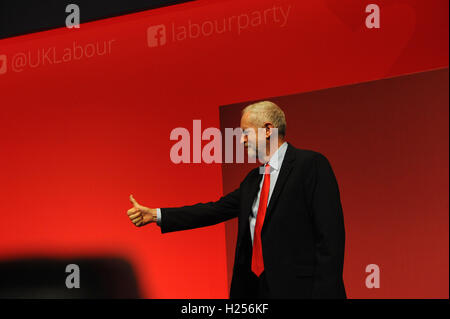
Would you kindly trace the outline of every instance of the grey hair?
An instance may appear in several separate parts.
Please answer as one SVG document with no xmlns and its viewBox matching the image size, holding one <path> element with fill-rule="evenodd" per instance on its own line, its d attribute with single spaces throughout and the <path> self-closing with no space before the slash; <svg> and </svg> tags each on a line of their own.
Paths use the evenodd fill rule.
<svg viewBox="0 0 450 319">
<path fill-rule="evenodd" d="M 279 106 L 274 103 L 270 101 L 263 101 L 255 103 L 246 106 L 242 111 L 242 117 L 245 113 L 250 112 L 249 116 L 252 123 L 259 127 L 263 127 L 265 122 L 271 122 L 275 128 L 278 128 L 278 135 L 284 138 L 286 129 L 286 120 L 285 115 L 283 111 Z"/>
</svg>

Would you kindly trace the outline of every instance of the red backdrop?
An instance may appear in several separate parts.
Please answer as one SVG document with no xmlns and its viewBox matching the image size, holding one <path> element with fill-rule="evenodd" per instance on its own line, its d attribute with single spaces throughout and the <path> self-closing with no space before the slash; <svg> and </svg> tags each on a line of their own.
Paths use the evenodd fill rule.
<svg viewBox="0 0 450 319">
<path fill-rule="evenodd" d="M 4 260 L 26 256 L 70 256 L 109 254 L 124 256 L 135 266 L 143 296 L 150 298 L 226 298 L 228 294 L 225 225 L 163 235 L 154 225 L 136 230 L 127 219 L 128 196 L 131 192 L 145 206 L 173 206 L 217 199 L 222 193 L 221 164 L 172 164 L 169 156 L 173 141 L 168 140 L 171 130 L 177 127 L 192 128 L 192 119 L 202 119 L 202 127 L 219 127 L 219 105 L 286 95 L 374 80 L 448 66 L 448 1 L 378 1 L 381 11 L 381 29 L 365 29 L 364 1 L 298 1 L 199 1 L 85 24 L 78 30 L 59 29 L 0 41 L 0 60 L 7 62 L 0 75 L 0 143 L 1 147 L 0 258 Z M 148 47 L 147 28 L 161 24 L 166 26 L 166 43 L 156 47 Z M 376 297 L 355 284 L 348 287 L 350 297 Z M 384 296 L 413 296 L 406 286 Z M 228 27 L 221 33 L 209 34 L 209 26 Z M 441 286 L 428 296 L 448 297 Z M 345 206 L 358 205 L 347 192 Z M 250 22 L 246 28 L 238 29 L 238 18 L 245 25 L 246 15 Z M 195 25 L 204 26 L 204 34 L 196 36 Z M 188 31 L 191 26 L 191 37 L 181 40 L 184 30 Z M 351 245 L 360 245 L 357 231 Z M 280 7 L 288 14 L 286 20 L 282 19 Z M 358 223 L 358 216 L 346 223 Z M 353 263 L 350 254 L 347 263 Z M 328 154 L 333 151 L 320 149 Z"/>
</svg>

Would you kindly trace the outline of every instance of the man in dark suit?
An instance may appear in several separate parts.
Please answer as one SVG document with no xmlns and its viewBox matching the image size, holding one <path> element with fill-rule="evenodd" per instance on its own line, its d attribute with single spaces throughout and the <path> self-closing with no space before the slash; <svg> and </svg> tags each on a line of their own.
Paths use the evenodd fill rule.
<svg viewBox="0 0 450 319">
<path fill-rule="evenodd" d="M 127 212 L 131 221 L 138 227 L 156 221 L 163 233 L 190 229 L 213 225 L 238 216 L 238 235 L 230 294 L 230 298 L 347 298 L 343 282 L 343 269 L 345 238 L 343 215 L 337 181 L 328 160 L 318 152 L 298 149 L 285 141 L 286 122 L 284 112 L 275 104 L 269 101 L 263 101 L 248 106 L 242 111 L 241 126 L 243 132 L 241 140 L 250 157 L 256 157 L 265 165 L 251 170 L 237 189 L 215 202 L 204 203 L 176 208 L 152 209 L 138 204 L 134 198 L 130 196 L 133 207 Z M 273 133 L 278 132 L 277 143 L 270 145 L 270 140 Z M 258 145 L 265 145 L 260 143 L 267 143 L 263 152 Z"/>
</svg>

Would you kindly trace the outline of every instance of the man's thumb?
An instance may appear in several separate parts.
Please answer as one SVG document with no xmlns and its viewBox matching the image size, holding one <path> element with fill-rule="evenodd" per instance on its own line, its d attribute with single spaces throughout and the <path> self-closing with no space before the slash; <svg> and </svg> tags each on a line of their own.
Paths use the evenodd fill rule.
<svg viewBox="0 0 450 319">
<path fill-rule="evenodd" d="M 135 199 L 134 199 L 133 195 L 130 195 L 130 201 L 135 207 L 139 205 Z"/>
</svg>

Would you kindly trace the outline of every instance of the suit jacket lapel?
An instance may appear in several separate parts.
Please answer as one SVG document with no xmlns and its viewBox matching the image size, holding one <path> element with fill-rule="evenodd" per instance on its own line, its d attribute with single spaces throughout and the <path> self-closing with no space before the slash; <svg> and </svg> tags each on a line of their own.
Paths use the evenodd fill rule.
<svg viewBox="0 0 450 319">
<path fill-rule="evenodd" d="M 269 221 L 275 205 L 278 198 L 283 188 L 283 187 L 287 180 L 292 168 L 293 162 L 295 158 L 295 149 L 288 142 L 288 145 L 284 159 L 272 194 L 266 212 L 261 233 L 264 232 L 264 227 Z"/>
</svg>

